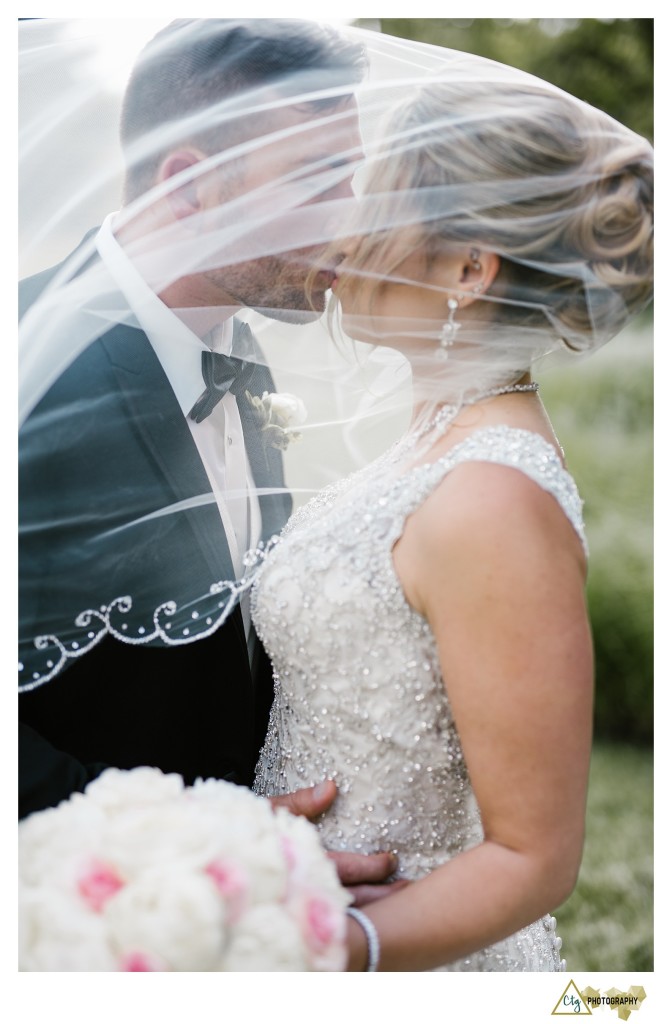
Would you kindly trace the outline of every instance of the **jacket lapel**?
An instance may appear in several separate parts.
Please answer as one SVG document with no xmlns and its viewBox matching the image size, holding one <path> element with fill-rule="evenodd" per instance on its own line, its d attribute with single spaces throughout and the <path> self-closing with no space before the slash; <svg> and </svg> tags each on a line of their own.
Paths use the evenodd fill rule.
<svg viewBox="0 0 672 1024">
<path fill-rule="evenodd" d="M 282 453 L 266 443 L 251 403 L 242 394 L 237 400 L 249 463 L 256 486 L 269 492 L 259 494 L 259 500 L 262 522 L 262 540 L 267 540 L 282 530 L 291 512 L 291 499 L 286 489 Z M 264 364 L 262 352 L 248 325 L 234 320 L 234 332 L 233 351 L 244 358 L 252 356 L 254 368 L 246 390 L 254 397 L 261 397 L 265 391 L 272 392 L 276 389 L 270 370 Z"/>
<path fill-rule="evenodd" d="M 183 414 L 158 359 L 144 333 L 136 328 L 118 325 L 101 340 L 113 367 L 119 388 L 148 456 L 158 467 L 165 482 L 167 494 L 175 504 L 203 497 L 204 503 L 181 512 L 189 525 L 198 546 L 212 572 L 213 579 L 233 579 L 233 568 L 220 516 L 205 470 Z"/>
</svg>

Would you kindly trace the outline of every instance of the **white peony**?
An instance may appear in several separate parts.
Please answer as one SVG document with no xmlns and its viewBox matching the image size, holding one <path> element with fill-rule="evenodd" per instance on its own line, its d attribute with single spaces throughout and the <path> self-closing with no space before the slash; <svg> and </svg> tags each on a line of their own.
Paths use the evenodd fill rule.
<svg viewBox="0 0 672 1024">
<path fill-rule="evenodd" d="M 243 787 L 224 787 L 216 779 L 197 783 L 190 792 L 191 799 L 196 803 L 209 808 L 219 824 L 216 834 L 217 845 L 210 860 L 239 860 L 241 849 L 245 849 L 244 867 L 249 878 L 250 890 L 250 900 L 256 903 L 279 901 L 285 896 L 288 883 L 288 871 L 286 862 L 282 854 L 281 835 L 278 816 L 274 813 L 269 802 L 259 798 Z"/>
<path fill-rule="evenodd" d="M 130 771 L 113 768 L 109 768 L 87 786 L 86 792 L 87 800 L 108 811 L 125 810 L 131 800 L 134 805 L 173 802 L 185 789 L 183 778 L 178 774 L 165 774 L 160 769 L 151 767 L 139 767 Z"/>
<path fill-rule="evenodd" d="M 299 924 L 283 905 L 260 905 L 251 909 L 239 922 L 224 957 L 221 969 L 227 971 L 306 971 L 310 969 L 308 955 Z"/>
<path fill-rule="evenodd" d="M 120 956 L 120 960 L 132 953 L 154 953 L 168 965 L 167 969 L 175 971 L 215 971 L 226 944 L 227 930 L 224 908 L 209 877 L 204 874 L 167 867 L 162 867 L 152 871 L 146 871 L 119 891 L 106 905 L 103 912 L 111 943 Z"/>
<path fill-rule="evenodd" d="M 311 825 L 282 811 L 274 814 L 269 802 L 229 783 L 211 779 L 186 788 L 178 775 L 165 776 L 156 769 L 142 768 L 126 771 L 110 769 L 81 793 L 54 809 L 34 814 L 20 824 L 20 971 L 127 971 L 342 970 L 345 960 L 345 907 L 349 900 Z"/>
<path fill-rule="evenodd" d="M 209 814 L 184 798 L 179 801 L 150 804 L 130 805 L 123 811 L 117 811 L 113 820 L 106 824 L 106 850 L 108 855 L 130 879 L 150 867 L 156 867 L 166 864 L 180 864 L 186 869 L 202 869 L 217 853 L 221 845 L 221 838 L 226 833 L 227 821 L 220 815 Z"/>
<path fill-rule="evenodd" d="M 347 892 L 340 886 L 336 869 L 333 863 L 323 852 L 317 830 L 304 818 L 294 816 L 284 809 L 279 809 L 276 813 L 282 821 L 282 841 L 286 856 L 290 862 L 290 885 L 300 890 L 322 890 L 332 895 L 344 908 L 349 905 L 350 898 Z"/>
<path fill-rule="evenodd" d="M 312 891 L 308 890 L 296 893 L 288 902 L 288 907 L 294 918 L 299 924 L 308 954 L 310 969 L 318 971 L 345 971 L 347 959 L 345 944 L 346 927 L 342 904 L 338 901 L 327 897 L 319 890 Z"/>
<path fill-rule="evenodd" d="M 21 823 L 19 830 L 19 858 L 22 883 L 27 886 L 70 886 L 81 861 L 83 851 L 92 856 L 102 854 L 104 847 L 104 837 L 106 818 L 103 812 L 85 799 L 82 794 L 76 794 L 58 807 L 34 814 Z"/>
<path fill-rule="evenodd" d="M 66 891 L 54 889 L 47 885 L 40 889 L 28 890 L 22 886 L 19 895 L 19 971 L 71 972 L 76 971 L 117 971 L 117 959 L 109 940 L 108 930 L 100 915 L 92 913 L 83 902 Z"/>
</svg>

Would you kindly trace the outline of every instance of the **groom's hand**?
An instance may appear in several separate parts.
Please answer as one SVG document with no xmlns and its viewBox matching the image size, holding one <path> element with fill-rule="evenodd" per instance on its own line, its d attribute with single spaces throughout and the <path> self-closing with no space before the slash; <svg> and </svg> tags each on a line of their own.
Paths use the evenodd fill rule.
<svg viewBox="0 0 672 1024">
<path fill-rule="evenodd" d="M 362 906 L 386 896 L 408 884 L 405 880 L 399 880 L 391 883 L 387 881 L 397 868 L 397 858 L 392 853 L 359 854 L 345 851 L 328 853 L 336 868 L 341 882 L 352 894 L 355 906 Z M 292 793 L 269 799 L 274 809 L 282 807 L 294 815 L 306 817 L 311 820 L 316 818 L 330 807 L 337 795 L 337 787 L 333 781 L 325 781 L 316 786 L 298 790 Z"/>
<path fill-rule="evenodd" d="M 282 807 L 294 815 L 305 817 L 312 820 L 316 818 L 330 807 L 337 795 L 337 786 L 333 781 L 329 780 L 312 787 L 301 789 L 285 795 L 269 798 L 274 809 Z"/>
<path fill-rule="evenodd" d="M 370 854 L 362 854 L 328 851 L 328 857 L 334 862 L 341 884 L 347 888 L 352 897 L 352 906 L 361 907 L 390 895 L 409 884 L 407 880 L 400 879 L 393 882 L 387 881 L 397 868 L 397 857 L 393 854 L 385 852 Z"/>
</svg>

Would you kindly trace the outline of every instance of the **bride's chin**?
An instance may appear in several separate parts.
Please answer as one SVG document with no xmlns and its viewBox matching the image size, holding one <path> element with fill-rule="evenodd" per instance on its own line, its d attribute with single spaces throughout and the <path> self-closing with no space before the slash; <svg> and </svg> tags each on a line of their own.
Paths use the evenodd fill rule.
<svg viewBox="0 0 672 1024">
<path fill-rule="evenodd" d="M 348 313 L 341 311 L 340 327 L 347 336 L 356 341 L 395 350 L 403 355 L 412 363 L 418 363 L 419 367 L 431 363 L 434 373 L 436 366 L 435 343 L 428 343 L 426 339 L 417 337 L 412 333 L 399 332 L 399 324 L 393 320 L 384 321 L 380 318 L 360 314 Z"/>
</svg>

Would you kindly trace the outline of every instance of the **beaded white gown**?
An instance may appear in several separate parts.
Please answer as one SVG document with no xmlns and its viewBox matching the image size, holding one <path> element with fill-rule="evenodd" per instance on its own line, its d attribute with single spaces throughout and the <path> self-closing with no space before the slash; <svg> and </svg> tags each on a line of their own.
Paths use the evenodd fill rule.
<svg viewBox="0 0 672 1024">
<path fill-rule="evenodd" d="M 427 621 L 407 603 L 392 562 L 392 548 L 409 517 L 454 467 L 471 459 L 515 467 L 556 497 L 585 545 L 580 498 L 575 483 L 563 466 L 554 448 L 539 435 L 509 426 L 482 428 L 437 461 L 400 474 L 400 461 L 409 457 L 402 444 L 365 469 L 324 490 L 294 514 L 267 559 L 252 591 L 252 614 L 256 629 L 274 664 L 275 694 L 268 735 L 256 770 L 255 791 L 269 797 L 332 778 L 339 786 L 339 796 L 317 825 L 327 849 L 372 852 L 385 848 L 399 853 L 399 876 L 415 880 L 482 839 L 481 823 L 439 665 L 436 643 Z M 554 919 L 548 916 L 469 957 L 438 968 L 445 971 L 563 971 Z"/>
</svg>

